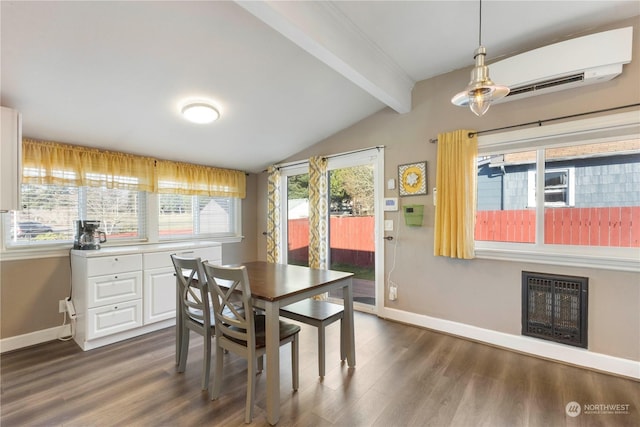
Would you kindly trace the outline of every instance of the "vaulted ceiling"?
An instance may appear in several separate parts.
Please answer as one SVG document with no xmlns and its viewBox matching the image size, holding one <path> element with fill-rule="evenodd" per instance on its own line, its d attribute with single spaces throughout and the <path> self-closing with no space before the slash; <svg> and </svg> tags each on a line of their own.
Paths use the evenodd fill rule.
<svg viewBox="0 0 640 427">
<path fill-rule="evenodd" d="M 411 91 L 415 82 L 473 65 L 472 53 L 478 44 L 479 3 L 474 1 L 268 1 L 264 2 L 226 1 L 123 1 L 119 2 L 0 1 L 1 71 L 0 77 L 1 103 L 23 113 L 23 136 L 256 172 L 299 151 L 387 107 L 402 115 L 411 110 Z M 564 38 L 604 24 L 640 14 L 639 1 L 498 1 L 484 0 L 482 7 L 482 41 L 488 50 L 488 62 L 537 46 L 538 42 Z M 203 97 L 215 101 L 223 116 L 213 124 L 197 125 L 185 121 L 179 114 L 178 104 L 187 97 Z"/>
</svg>

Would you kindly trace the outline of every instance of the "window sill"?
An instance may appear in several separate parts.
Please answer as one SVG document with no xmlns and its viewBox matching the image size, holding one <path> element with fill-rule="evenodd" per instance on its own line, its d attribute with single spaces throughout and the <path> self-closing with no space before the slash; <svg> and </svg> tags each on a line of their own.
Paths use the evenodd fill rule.
<svg viewBox="0 0 640 427">
<path fill-rule="evenodd" d="M 640 272 L 640 250 L 633 248 L 625 248 L 616 252 L 615 254 L 586 254 L 569 248 L 560 250 L 547 250 L 543 251 L 520 247 L 511 249 L 492 247 L 476 247 L 475 252 L 476 258 L 481 259 L 512 261 L 586 268 L 593 268 L 611 270 L 635 272 Z"/>
</svg>

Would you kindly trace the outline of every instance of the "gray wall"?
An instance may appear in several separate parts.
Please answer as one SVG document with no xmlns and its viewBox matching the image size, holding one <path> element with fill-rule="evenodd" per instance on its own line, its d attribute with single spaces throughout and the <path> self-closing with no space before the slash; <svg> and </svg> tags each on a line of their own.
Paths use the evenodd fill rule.
<svg viewBox="0 0 640 427">
<path fill-rule="evenodd" d="M 384 300 L 386 307 L 475 326 L 518 336 L 521 328 L 520 291 L 522 270 L 590 277 L 589 316 L 589 351 L 640 361 L 640 274 L 600 269 L 587 269 L 528 263 L 477 259 L 459 260 L 433 256 L 434 210 L 432 195 L 430 190 L 428 195 L 400 198 L 400 204 L 425 204 L 424 226 L 410 231 L 400 227 L 395 268 L 391 279 L 399 285 L 397 301 Z M 417 83 L 413 91 L 413 110 L 409 113 L 400 115 L 387 108 L 283 161 L 306 159 L 315 155 L 326 155 L 380 145 L 386 146 L 384 180 L 397 177 L 397 165 L 423 160 L 428 162 L 428 181 L 432 187 L 435 182 L 437 145 L 428 142 L 439 133 L 460 129 L 482 130 L 631 104 L 640 102 L 640 27 L 640 18 L 636 18 L 593 30 L 587 33 L 634 25 L 634 62 L 625 66 L 623 74 L 612 81 L 579 89 L 575 89 L 492 106 L 486 116 L 479 118 L 467 110 L 450 105 L 450 98 L 468 82 L 468 68 Z M 266 174 L 261 174 L 258 184 L 258 232 L 266 230 Z M 385 268 L 388 273 L 393 261 L 393 243 L 385 243 Z M 265 259 L 264 238 L 258 235 L 258 257 Z M 385 218 L 399 222 L 397 213 L 385 212 Z M 385 190 L 385 197 L 398 197 L 397 190 Z M 541 40 L 540 45 L 551 43 L 559 40 Z"/>
</svg>

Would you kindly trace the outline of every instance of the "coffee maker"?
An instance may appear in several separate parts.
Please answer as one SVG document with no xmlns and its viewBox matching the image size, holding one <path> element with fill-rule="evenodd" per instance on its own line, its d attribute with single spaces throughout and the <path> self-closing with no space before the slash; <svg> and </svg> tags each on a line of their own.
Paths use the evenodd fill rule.
<svg viewBox="0 0 640 427">
<path fill-rule="evenodd" d="M 74 249 L 87 250 L 95 250 L 100 249 L 100 244 L 106 242 L 106 234 L 102 231 L 99 230 L 100 222 L 99 220 L 76 220 L 76 234 L 74 242 Z"/>
</svg>

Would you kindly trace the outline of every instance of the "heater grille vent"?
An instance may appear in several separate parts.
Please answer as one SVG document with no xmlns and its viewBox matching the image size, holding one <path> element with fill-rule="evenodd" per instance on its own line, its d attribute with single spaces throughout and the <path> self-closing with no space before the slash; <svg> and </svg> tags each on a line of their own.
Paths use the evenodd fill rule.
<svg viewBox="0 0 640 427">
<path fill-rule="evenodd" d="M 540 338 L 580 347 L 587 348 L 587 318 L 588 296 L 588 278 L 582 277 L 546 274 L 522 271 L 522 335 Z"/>
</svg>

